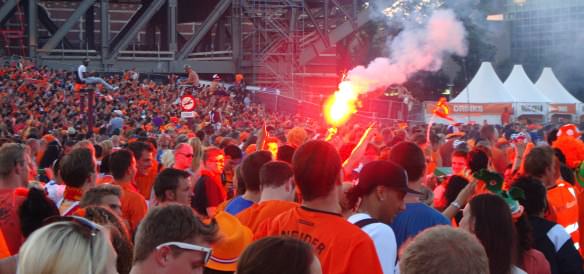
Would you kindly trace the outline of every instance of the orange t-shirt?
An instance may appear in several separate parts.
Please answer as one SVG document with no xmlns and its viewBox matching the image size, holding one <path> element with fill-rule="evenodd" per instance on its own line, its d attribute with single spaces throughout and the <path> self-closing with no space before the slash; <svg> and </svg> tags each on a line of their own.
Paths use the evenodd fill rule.
<svg viewBox="0 0 584 274">
<path fill-rule="evenodd" d="M 14 189 L 2 189 L 0 192 L 0 229 L 1 229 L 11 254 L 16 254 L 20 248 L 20 245 L 25 241 L 20 230 L 20 223 L 18 215 L 18 209 L 27 197 L 23 196 L 17 195 Z"/>
<path fill-rule="evenodd" d="M 18 215 L 18 209 L 26 198 L 25 196 L 21 196 L 16 194 L 14 189 L 4 189 L 0 191 L 0 228 L 4 236 L 10 252 L 10 254 L 17 254 L 21 245 L 24 241 L 24 238 L 21 232 L 20 225 L 20 221 Z"/>
<path fill-rule="evenodd" d="M 296 203 L 287 201 L 277 200 L 271 200 L 255 204 L 236 215 L 236 217 L 240 220 L 242 224 L 250 228 L 254 232 L 258 230 L 258 228 L 263 221 L 273 218 L 282 213 L 291 209 L 300 206 Z"/>
<path fill-rule="evenodd" d="M 139 193 L 147 200 L 151 198 L 151 195 L 153 187 L 158 171 L 158 164 L 156 160 L 152 160 L 153 164 L 148 174 L 144 176 L 145 175 L 136 174 L 135 180 L 135 184 L 138 192 Z"/>
<path fill-rule="evenodd" d="M 119 184 L 115 183 L 122 188 L 121 202 L 122 212 L 123 218 L 130 224 L 129 230 L 133 233 L 136 229 L 141 220 L 144 218 L 147 212 L 147 205 L 145 199 L 137 191 L 133 185 L 129 183 Z"/>
<path fill-rule="evenodd" d="M 6 242 L 6 240 L 1 230 L 0 231 L 0 259 L 3 259 L 11 256 L 11 253 Z"/>
<path fill-rule="evenodd" d="M 360 274 L 364 273 L 373 274 L 382 273 L 382 271 L 374 245 L 370 237 L 358 227 L 350 223 L 337 214 L 302 207 L 298 207 L 287 211 L 263 223 L 255 234 L 255 240 L 268 236 L 289 236 L 303 241 L 312 246 L 321 263 L 323 273 L 332 274 Z"/>
</svg>

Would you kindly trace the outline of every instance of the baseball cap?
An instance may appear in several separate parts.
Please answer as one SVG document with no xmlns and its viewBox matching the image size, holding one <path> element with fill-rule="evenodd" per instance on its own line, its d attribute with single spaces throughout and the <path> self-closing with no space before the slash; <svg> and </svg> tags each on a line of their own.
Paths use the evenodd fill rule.
<svg viewBox="0 0 584 274">
<path fill-rule="evenodd" d="M 361 169 L 357 185 L 361 188 L 370 189 L 378 185 L 385 186 L 389 188 L 393 188 L 408 193 L 422 195 L 424 194 L 408 187 L 407 183 L 408 179 L 405 169 L 392 162 L 383 160 L 379 160 L 377 161 L 373 161 L 367 164 Z"/>
</svg>

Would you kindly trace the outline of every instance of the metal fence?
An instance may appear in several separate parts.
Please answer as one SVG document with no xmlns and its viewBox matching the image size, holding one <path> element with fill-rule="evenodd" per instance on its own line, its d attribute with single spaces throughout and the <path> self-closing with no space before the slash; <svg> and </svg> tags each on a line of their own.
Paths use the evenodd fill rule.
<svg viewBox="0 0 584 274">
<path fill-rule="evenodd" d="M 355 121 L 367 123 L 367 122 L 376 121 L 385 124 L 394 124 L 405 121 L 413 123 L 423 122 L 423 120 L 417 112 L 421 108 L 417 105 L 409 111 L 404 103 L 397 101 L 368 99 L 368 100 L 362 101 L 362 105 L 357 112 L 351 119 Z M 314 102 L 304 101 L 289 97 L 273 93 L 261 92 L 255 93 L 255 101 L 263 104 L 266 110 L 274 112 L 293 114 L 297 113 L 303 116 L 315 119 L 323 119 L 323 110 L 322 105 Z"/>
</svg>

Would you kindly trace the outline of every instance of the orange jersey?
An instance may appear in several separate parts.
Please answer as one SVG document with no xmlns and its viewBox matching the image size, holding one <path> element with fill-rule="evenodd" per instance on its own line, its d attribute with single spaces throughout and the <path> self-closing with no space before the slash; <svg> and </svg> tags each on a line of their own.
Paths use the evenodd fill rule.
<svg viewBox="0 0 584 274">
<path fill-rule="evenodd" d="M 374 245 L 370 237 L 358 227 L 348 222 L 339 215 L 332 213 L 302 207 L 298 207 L 287 211 L 263 223 L 255 234 L 256 239 L 268 236 L 289 236 L 303 241 L 312 246 L 321 263 L 323 273 L 332 274 L 360 274 L 364 273 L 373 274 L 382 273 L 382 271 Z"/>
<path fill-rule="evenodd" d="M 138 193 L 139 193 L 145 198 L 143 199 L 150 200 L 152 191 L 155 180 L 158 173 L 158 164 L 156 160 L 152 160 L 152 166 L 149 173 L 148 174 L 144 176 L 139 174 L 136 174 L 135 179 L 135 183 Z"/>
<path fill-rule="evenodd" d="M 241 222 L 244 225 L 250 228 L 253 232 L 257 231 L 259 226 L 263 221 L 273 218 L 282 213 L 291 209 L 300 206 L 296 203 L 279 200 L 269 200 L 271 201 L 266 201 L 256 204 L 254 204 L 250 207 L 242 211 L 238 214 L 236 216 Z"/>
<path fill-rule="evenodd" d="M 570 235 L 578 250 L 580 251 L 579 244 L 580 246 L 579 225 L 578 221 L 579 219 L 579 212 L 578 203 L 575 190 L 570 184 L 559 180 L 560 182 L 554 187 L 547 190 L 547 198 L 550 209 L 553 213 L 549 216 L 546 216 L 546 219 L 550 219 L 563 226 Z"/>
<path fill-rule="evenodd" d="M 121 202 L 122 212 L 123 217 L 129 224 L 129 229 L 132 234 L 136 230 L 138 225 L 147 213 L 147 205 L 145 199 L 137 191 L 134 186 L 128 183 L 123 184 L 116 184 L 122 188 Z"/>
</svg>

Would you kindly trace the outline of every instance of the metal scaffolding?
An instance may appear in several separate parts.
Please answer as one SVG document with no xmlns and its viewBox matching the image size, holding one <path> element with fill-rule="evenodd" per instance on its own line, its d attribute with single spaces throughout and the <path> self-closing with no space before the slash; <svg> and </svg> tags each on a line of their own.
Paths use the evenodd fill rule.
<svg viewBox="0 0 584 274">
<path fill-rule="evenodd" d="M 134 67 L 145 72 L 183 72 L 183 65 L 190 65 L 200 73 L 244 74 L 251 84 L 276 88 L 291 96 L 302 99 L 302 93 L 310 84 L 306 82 L 312 77 L 338 77 L 335 67 L 335 48 L 336 44 L 369 21 L 368 7 L 362 0 L 222 0 L 206 1 L 211 3 L 203 18 L 183 19 L 185 13 L 190 14 L 199 12 L 198 1 L 168 0 L 81 0 L 75 3 L 65 18 L 57 19 L 48 4 L 60 1 L 34 0 L 5 0 L 0 9 L 0 29 L 13 14 L 18 4 L 27 6 L 27 39 L 28 55 L 42 65 L 64 69 L 69 69 L 88 56 L 103 71 L 120 71 Z M 112 8 L 121 5 L 132 5 L 137 9 L 123 21 L 123 26 L 119 26 L 120 19 L 114 18 Z M 185 21 L 193 26 L 190 32 L 179 29 Z M 70 32 L 78 27 L 79 36 L 71 37 Z M 38 37 L 41 30 L 49 32 L 48 37 Z M 315 61 L 324 56 L 330 59 Z"/>
</svg>

